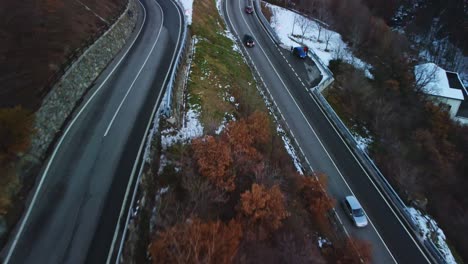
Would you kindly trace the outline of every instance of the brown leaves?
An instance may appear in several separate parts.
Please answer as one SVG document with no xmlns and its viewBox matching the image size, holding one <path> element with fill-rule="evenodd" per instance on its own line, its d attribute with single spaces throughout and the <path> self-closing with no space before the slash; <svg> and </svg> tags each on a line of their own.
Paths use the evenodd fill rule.
<svg viewBox="0 0 468 264">
<path fill-rule="evenodd" d="M 238 120 L 240 121 L 232 122 L 228 123 L 222 137 L 227 142 L 228 142 L 231 148 L 231 152 L 234 158 L 235 159 L 240 161 L 243 160 L 259 160 L 261 157 L 257 151 L 253 146 L 254 136 L 251 132 L 245 120 Z"/>
<path fill-rule="evenodd" d="M 334 207 L 335 201 L 329 197 L 325 190 L 327 183 L 325 176 L 321 174 L 316 177 L 314 176 L 316 175 L 305 177 L 298 176 L 298 189 L 304 201 L 308 204 L 308 208 L 311 213 L 317 217 L 321 218 L 331 209 Z"/>
<path fill-rule="evenodd" d="M 254 142 L 257 144 L 266 144 L 271 140 L 270 125 L 270 121 L 268 115 L 265 113 L 256 111 L 247 118 L 247 124 L 249 128 L 250 132 L 250 134 L 254 136 Z"/>
<path fill-rule="evenodd" d="M 253 184 L 251 191 L 247 191 L 241 194 L 240 208 L 240 212 L 242 216 L 246 217 L 248 226 L 253 229 L 262 228 L 268 231 L 273 231 L 278 229 L 281 225 L 283 220 L 287 218 L 290 214 L 286 211 L 284 197 L 278 185 L 273 186 L 272 188 L 268 189 L 261 185 Z"/>
<path fill-rule="evenodd" d="M 192 145 L 194 153 L 194 157 L 198 165 L 199 173 L 207 178 L 218 187 L 229 192 L 234 190 L 235 186 L 234 182 L 236 174 L 241 174 L 252 173 L 256 175 L 260 175 L 265 167 L 262 161 L 262 155 L 253 144 L 266 144 L 270 139 L 270 128 L 268 115 L 260 112 L 255 112 L 245 120 L 243 119 L 228 123 L 225 130 L 219 139 L 209 136 L 193 140 Z"/>
<path fill-rule="evenodd" d="M 352 264 L 371 263 L 372 259 L 372 247 L 370 243 L 366 241 L 355 238 L 348 238 L 345 243 L 343 247 L 339 250 L 338 255 L 337 263 L 348 264 Z"/>
<path fill-rule="evenodd" d="M 199 219 L 189 219 L 184 223 L 176 225 L 162 232 L 158 233 L 155 239 L 149 248 L 153 263 L 231 263 L 237 252 L 242 235 L 242 229 L 240 224 L 234 220 L 230 220 L 229 224 L 225 224 L 220 221 L 212 222 L 203 222 Z"/>
<path fill-rule="evenodd" d="M 229 191 L 235 190 L 234 176 L 229 169 L 232 163 L 232 160 L 229 146 L 225 141 L 218 140 L 211 136 L 206 136 L 202 138 L 194 139 L 192 143 L 192 147 L 194 151 L 194 156 L 197 161 L 200 174 L 206 177 L 214 184 L 220 188 Z"/>
<path fill-rule="evenodd" d="M 17 154 L 24 151 L 29 147 L 30 141 L 30 136 L 33 131 L 33 119 L 31 113 L 20 106 L 17 106 L 13 108 L 4 108 L 0 109 L 0 163 L 12 158 Z"/>
</svg>

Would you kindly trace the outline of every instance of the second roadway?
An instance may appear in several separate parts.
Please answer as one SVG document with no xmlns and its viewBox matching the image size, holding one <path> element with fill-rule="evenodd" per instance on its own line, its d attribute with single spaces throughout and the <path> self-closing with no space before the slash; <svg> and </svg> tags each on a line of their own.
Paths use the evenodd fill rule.
<svg viewBox="0 0 468 264">
<path fill-rule="evenodd" d="M 246 34 L 252 35 L 257 43 L 254 48 L 243 48 L 244 53 L 252 63 L 260 78 L 270 94 L 311 169 L 315 171 L 325 173 L 328 177 L 328 191 L 337 201 L 336 210 L 341 223 L 349 235 L 368 241 L 372 244 L 374 263 L 429 263 L 428 259 L 395 212 L 353 155 L 320 108 L 311 95 L 309 90 L 317 80 L 317 69 L 311 71 L 304 61 L 299 61 L 289 51 L 278 46 L 268 35 L 256 14 L 246 14 L 244 10 L 246 1 L 241 0 L 224 0 L 222 11 L 229 28 L 240 39 Z M 370 221 L 369 227 L 358 229 L 353 226 L 338 204 L 346 195 L 355 195 L 361 203 Z"/>
</svg>

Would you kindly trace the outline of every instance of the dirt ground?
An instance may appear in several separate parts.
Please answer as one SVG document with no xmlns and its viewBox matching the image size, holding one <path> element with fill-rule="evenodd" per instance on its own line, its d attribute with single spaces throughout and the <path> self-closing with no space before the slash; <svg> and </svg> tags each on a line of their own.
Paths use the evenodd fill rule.
<svg viewBox="0 0 468 264">
<path fill-rule="evenodd" d="M 0 5 L 0 53 L 0 107 L 8 107 L 16 105 L 20 105 L 34 111 L 39 107 L 43 98 L 47 93 L 64 64 L 75 54 L 79 48 L 85 46 L 99 36 L 118 16 L 126 4 L 127 0 L 27 0 L 23 1 L 11 0 L 1 0 Z"/>
</svg>

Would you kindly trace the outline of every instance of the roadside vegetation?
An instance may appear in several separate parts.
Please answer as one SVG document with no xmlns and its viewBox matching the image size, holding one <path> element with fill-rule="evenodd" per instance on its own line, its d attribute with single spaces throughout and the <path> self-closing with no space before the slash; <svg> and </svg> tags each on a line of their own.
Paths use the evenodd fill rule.
<svg viewBox="0 0 468 264">
<path fill-rule="evenodd" d="M 419 59 L 419 51 L 412 46 L 405 36 L 390 28 L 382 18 L 372 15 L 379 10 L 372 11 L 359 0 L 344 1 L 339 0 L 327 1 L 318 1 L 299 2 L 290 6 L 314 17 L 319 17 L 341 34 L 354 53 L 372 65 L 371 71 L 373 78 L 369 79 L 362 71 L 339 59 L 330 61 L 330 67 L 336 80 L 326 94 L 327 99 L 350 129 L 362 137 L 372 139 L 367 151 L 383 173 L 408 203 L 428 213 L 434 217 L 458 252 L 463 258 L 468 259 L 468 240 L 464 233 L 468 233 L 468 199 L 466 195 L 468 183 L 466 175 L 468 168 L 468 128 L 451 120 L 447 112 L 431 101 L 421 92 L 421 86 L 416 84 L 412 69 Z"/>
<path fill-rule="evenodd" d="M 13 108 L 0 108 L 0 234 L 2 234 L 6 231 L 7 225 L 7 216 L 15 201 L 15 197 L 18 193 L 21 187 L 21 181 L 17 174 L 15 163 L 18 161 L 19 156 L 24 154 L 30 144 L 30 139 L 33 132 L 33 116 L 31 112 L 21 107 L 18 106 Z"/>
<path fill-rule="evenodd" d="M 191 31 L 195 50 L 188 78 L 184 120 L 180 129 L 166 118 L 160 122 L 160 131 L 153 143 L 153 151 L 150 167 L 143 179 L 145 196 L 142 200 L 150 199 L 154 205 L 141 211 L 138 222 L 149 227 L 148 233 L 139 233 L 146 228 L 135 228 L 139 237 L 140 249 L 133 252 L 132 261 L 139 263 L 146 261 L 157 263 L 241 263 L 249 262 L 268 263 L 343 263 L 367 263 L 371 261 L 371 246 L 366 242 L 347 237 L 333 222 L 330 211 L 336 203 L 325 191 L 327 187 L 326 176 L 318 174 L 304 176 L 298 173 L 279 133 L 277 126 L 256 86 L 253 76 L 226 29 L 213 1 L 209 0 L 194 1 Z M 192 134 L 189 138 L 180 133 Z M 150 255 L 150 261 L 146 257 L 147 251 Z"/>
</svg>

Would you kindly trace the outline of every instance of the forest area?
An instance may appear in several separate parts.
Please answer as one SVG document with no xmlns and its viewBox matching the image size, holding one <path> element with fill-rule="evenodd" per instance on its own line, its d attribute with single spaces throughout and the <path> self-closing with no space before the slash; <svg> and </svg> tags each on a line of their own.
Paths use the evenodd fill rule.
<svg viewBox="0 0 468 264">
<path fill-rule="evenodd" d="M 345 62 L 338 57 L 331 61 L 329 66 L 335 76 L 335 82 L 327 92 L 326 97 L 345 123 L 363 137 L 369 137 L 374 140 L 367 150 L 380 169 L 409 205 L 415 206 L 433 216 L 441 226 L 448 238 L 449 242 L 463 260 L 468 260 L 468 239 L 464 234 L 468 232 L 468 199 L 466 195 L 468 186 L 468 127 L 453 121 L 446 110 L 433 103 L 421 90 L 421 85 L 417 84 L 413 71 L 414 66 L 425 61 L 435 61 L 448 69 L 460 69 L 466 72 L 463 53 L 467 53 L 466 4 L 460 0 L 438 1 L 362 1 L 358 0 L 306 1 L 297 0 L 292 2 L 276 1 L 269 2 L 293 8 L 325 22 L 334 30 L 340 33 L 354 53 L 371 64 L 373 79 L 367 78 L 362 71 Z M 433 43 L 443 43 L 433 52 Z M 423 50 L 432 56 L 421 56 Z"/>
</svg>

